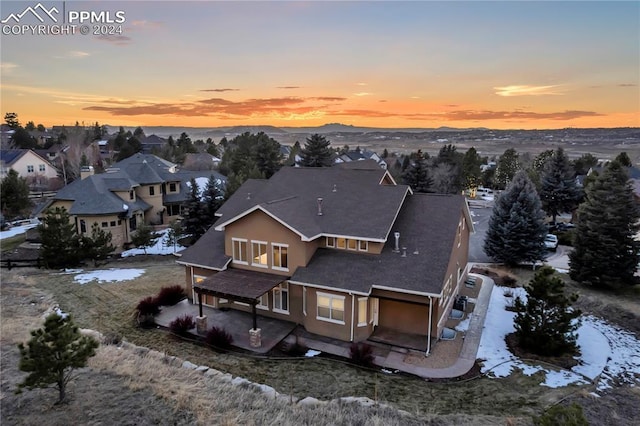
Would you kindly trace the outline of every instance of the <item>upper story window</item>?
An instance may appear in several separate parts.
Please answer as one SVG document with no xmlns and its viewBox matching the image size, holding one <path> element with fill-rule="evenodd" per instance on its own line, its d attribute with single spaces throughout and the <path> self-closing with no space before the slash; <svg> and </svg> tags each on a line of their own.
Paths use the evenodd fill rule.
<svg viewBox="0 0 640 426">
<path fill-rule="evenodd" d="M 317 292 L 317 319 L 325 321 L 338 323 L 340 324 L 344 324 L 344 312 L 345 306 L 344 301 L 345 297 L 331 294 Z"/>
<path fill-rule="evenodd" d="M 135 192 L 132 190 L 129 191 L 129 196 L 130 200 L 134 200 L 135 198 Z"/>
<path fill-rule="evenodd" d="M 252 266 L 264 267 L 268 267 L 267 244 L 266 242 L 258 241 L 252 241 L 251 245 L 252 247 Z"/>
<path fill-rule="evenodd" d="M 173 182 L 169 184 L 169 192 L 176 192 L 176 183 Z"/>
<path fill-rule="evenodd" d="M 41 172 L 45 172 L 46 168 L 45 169 L 45 164 L 40 164 L 39 167 L 39 171 Z"/>
<path fill-rule="evenodd" d="M 233 263 L 248 264 L 247 247 L 247 240 L 232 238 L 233 252 Z"/>
<path fill-rule="evenodd" d="M 288 271 L 288 245 L 282 244 L 277 244 L 273 243 L 272 247 L 273 269 L 280 270 Z"/>
<path fill-rule="evenodd" d="M 34 171 L 34 166 L 32 165 L 27 165 L 27 172 L 29 173 L 33 173 Z"/>
<path fill-rule="evenodd" d="M 80 232 L 83 234 L 87 232 L 87 228 L 85 220 L 80 219 Z"/>
<path fill-rule="evenodd" d="M 151 196 L 155 195 L 155 185 L 154 187 L 153 185 L 149 187 L 149 195 Z"/>
</svg>

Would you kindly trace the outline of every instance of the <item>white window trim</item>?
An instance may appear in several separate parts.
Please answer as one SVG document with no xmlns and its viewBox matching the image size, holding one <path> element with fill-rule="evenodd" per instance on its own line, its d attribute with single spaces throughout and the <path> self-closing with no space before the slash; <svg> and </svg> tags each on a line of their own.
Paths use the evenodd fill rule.
<svg viewBox="0 0 640 426">
<path fill-rule="evenodd" d="M 326 247 L 333 248 L 337 247 L 336 246 L 336 241 L 335 237 L 325 237 L 326 239 Z M 329 244 L 330 239 L 331 240 L 334 242 L 331 244 Z"/>
<path fill-rule="evenodd" d="M 288 282 L 284 284 L 281 284 L 277 286 L 272 290 L 273 298 L 274 299 L 272 312 L 289 315 L 289 310 L 284 310 L 276 307 L 276 297 L 280 297 L 282 301 L 282 289 L 286 290 L 287 294 L 287 309 L 290 305 L 289 290 Z M 276 296 L 276 291 L 280 290 L 279 291 L 279 296 Z M 279 304 L 282 306 L 282 303 Z"/>
<path fill-rule="evenodd" d="M 330 318 L 323 317 L 318 314 L 318 304 L 317 299 L 320 297 L 326 297 L 330 299 L 330 305 L 329 310 L 330 316 L 333 311 L 331 300 L 333 299 L 342 300 L 343 302 L 343 307 L 345 306 L 344 304 L 345 296 L 332 294 L 330 293 L 316 292 L 316 319 L 322 321 L 343 325 L 345 325 L 345 320 L 337 320 Z M 344 317 L 346 309 L 343 308 L 343 317 Z"/>
<path fill-rule="evenodd" d="M 248 248 L 248 240 L 246 239 L 236 238 L 232 238 L 232 262 L 237 264 L 248 265 L 248 260 L 246 261 L 239 260 L 235 259 L 235 242 L 243 242 L 247 245 L 246 250 L 247 248 L 246 253 L 248 257 L 249 246 Z M 239 250 L 239 253 L 241 253 L 241 250 Z"/>
<path fill-rule="evenodd" d="M 360 251 L 367 252 L 368 250 L 368 241 L 364 240 L 358 240 L 358 250 Z M 364 243 L 365 247 L 363 250 L 361 244 Z"/>
<path fill-rule="evenodd" d="M 360 327 L 367 326 L 367 319 L 368 315 L 367 314 L 368 302 L 368 298 L 366 297 L 360 297 L 356 300 L 358 300 L 358 321 L 357 326 Z M 359 318 L 361 311 L 361 302 L 364 302 L 365 308 L 365 321 L 360 323 Z"/>
<path fill-rule="evenodd" d="M 271 243 L 272 249 L 272 268 L 273 270 L 284 271 L 289 271 L 289 267 L 284 268 L 284 267 L 275 266 L 275 260 L 274 251 L 276 247 L 280 248 L 285 247 L 283 248 L 287 248 L 287 265 L 288 267 L 289 260 L 289 252 L 288 248 L 289 246 L 288 244 L 278 243 Z"/>
<path fill-rule="evenodd" d="M 257 299 L 258 301 L 257 305 L 256 303 L 256 308 L 258 309 L 265 310 L 269 310 L 268 301 L 268 293 L 266 293 Z M 263 297 L 266 297 L 266 304 L 263 305 L 262 302 Z"/>
<path fill-rule="evenodd" d="M 268 242 L 264 241 L 255 240 L 251 240 L 251 266 L 262 268 L 267 268 L 269 267 L 268 254 Z M 258 263 L 254 263 L 253 260 L 255 258 L 255 254 L 253 251 L 253 245 L 256 244 L 260 244 L 265 246 L 265 253 L 264 253 L 267 257 L 267 263 L 265 264 Z"/>
</svg>

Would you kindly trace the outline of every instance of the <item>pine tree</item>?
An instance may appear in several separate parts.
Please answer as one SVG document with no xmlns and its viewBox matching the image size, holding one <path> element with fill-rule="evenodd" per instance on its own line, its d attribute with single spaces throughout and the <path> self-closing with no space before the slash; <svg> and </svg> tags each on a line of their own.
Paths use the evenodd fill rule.
<svg viewBox="0 0 640 426">
<path fill-rule="evenodd" d="M 582 195 L 580 190 L 577 186 L 575 179 L 575 175 L 569 160 L 562 148 L 558 148 L 546 162 L 543 168 L 541 180 L 540 198 L 542 203 L 543 208 L 553 219 L 555 225 L 557 215 L 563 213 L 570 213 L 576 208 Z"/>
<path fill-rule="evenodd" d="M 29 198 L 29 187 L 25 178 L 20 177 L 15 170 L 9 169 L 7 176 L 0 182 L 0 203 L 2 212 L 7 220 L 22 216 L 27 214 L 31 206 L 31 202 Z"/>
<path fill-rule="evenodd" d="M 99 344 L 95 339 L 87 336 L 82 336 L 78 328 L 74 323 L 69 315 L 61 313 L 52 313 L 45 320 L 44 327 L 31 332 L 31 337 L 26 346 L 22 343 L 18 345 L 21 358 L 19 364 L 19 370 L 30 373 L 18 387 L 18 393 L 22 389 L 47 388 L 54 384 L 59 393 L 58 403 L 64 402 L 66 395 L 66 386 L 73 378 L 72 374 L 75 369 L 84 367 L 90 357 L 94 356 Z"/>
<path fill-rule="evenodd" d="M 185 205 L 184 224 L 185 232 L 191 235 L 194 241 L 196 240 L 206 232 L 206 224 L 207 222 L 205 208 L 201 198 L 200 190 L 195 179 L 191 177 L 190 184 L 190 188 L 189 197 Z"/>
<path fill-rule="evenodd" d="M 402 180 L 405 184 L 410 186 L 414 192 L 418 192 L 423 193 L 430 192 L 433 184 L 433 180 L 429 173 L 426 162 L 421 150 L 418 150 L 416 154 L 416 159 L 411 163 L 408 166 L 402 175 Z"/>
<path fill-rule="evenodd" d="M 150 226 L 145 224 L 140 224 L 134 234 L 131 235 L 131 241 L 133 245 L 137 248 L 142 248 L 146 254 L 146 249 L 154 245 L 160 237 L 152 230 L 154 229 Z"/>
<path fill-rule="evenodd" d="M 615 289 L 637 284 L 636 272 L 640 251 L 640 242 L 634 238 L 639 230 L 640 213 L 634 198 L 633 192 L 627 171 L 619 162 L 615 161 L 610 163 L 586 190 L 586 201 L 578 208 L 578 217 L 573 251 L 569 254 L 571 278 L 583 284 L 602 288 Z"/>
<path fill-rule="evenodd" d="M 202 200 L 205 220 L 204 227 L 207 229 L 215 222 L 217 218 L 215 214 L 224 200 L 224 194 L 220 186 L 221 185 L 217 178 L 211 175 L 208 180 L 202 196 Z"/>
<path fill-rule="evenodd" d="M 96 267 L 99 261 L 105 260 L 109 255 L 115 251 L 115 247 L 111 244 L 112 240 L 112 234 L 102 229 L 98 223 L 93 223 L 91 230 L 91 236 L 83 238 L 82 243 L 84 255 L 88 258 L 93 260 Z"/>
<path fill-rule="evenodd" d="M 169 227 L 163 242 L 166 246 L 173 246 L 174 252 L 175 253 L 177 249 L 178 241 L 183 234 L 184 230 L 182 224 L 178 221 L 172 221 L 169 225 Z"/>
<path fill-rule="evenodd" d="M 494 186 L 498 189 L 504 189 L 512 179 L 520 168 L 519 160 L 519 156 L 515 149 L 509 147 L 498 159 L 494 179 Z"/>
<path fill-rule="evenodd" d="M 314 134 L 309 138 L 307 138 L 305 145 L 300 151 L 301 160 L 300 165 L 304 167 L 329 167 L 333 165 L 334 159 L 334 153 L 330 146 L 330 142 L 325 137 L 318 134 Z"/>
<path fill-rule="evenodd" d="M 466 151 L 462 160 L 462 175 L 463 185 L 465 189 L 469 189 L 476 188 L 480 185 L 482 177 L 482 171 L 481 169 L 482 159 L 473 146 Z"/>
<path fill-rule="evenodd" d="M 579 321 L 574 321 L 581 316 L 580 310 L 570 309 L 572 303 L 578 299 L 577 295 L 564 296 L 564 283 L 561 278 L 555 275 L 554 269 L 548 266 L 544 266 L 536 273 L 534 277 L 526 287 L 527 299 L 524 303 L 520 298 L 516 299 L 515 306 L 517 314 L 514 320 L 516 338 L 520 347 L 532 353 L 544 356 L 558 356 L 568 353 L 575 353 L 577 349 L 576 342 L 577 337 L 575 333 L 579 326 Z"/>
<path fill-rule="evenodd" d="M 80 237 L 77 233 L 75 227 L 70 221 L 70 217 L 67 211 L 64 207 L 57 207 L 47 211 L 38 228 L 41 240 L 41 247 L 40 251 L 46 265 L 50 268 L 62 268 L 77 265 L 82 258 L 81 241 Z"/>
<path fill-rule="evenodd" d="M 534 186 L 525 171 L 520 171 L 515 176 L 507 188 L 496 200 L 492 214 L 490 218 L 484 246 L 485 253 L 497 261 L 513 266 L 526 262 L 536 262 L 544 259 L 546 251 L 544 241 L 548 229 L 545 223 L 545 215 L 541 207 L 541 202 Z"/>
</svg>

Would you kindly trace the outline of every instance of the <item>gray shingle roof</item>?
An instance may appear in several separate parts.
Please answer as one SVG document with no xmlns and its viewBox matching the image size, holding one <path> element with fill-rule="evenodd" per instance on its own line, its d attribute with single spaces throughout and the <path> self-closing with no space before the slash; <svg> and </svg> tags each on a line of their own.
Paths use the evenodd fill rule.
<svg viewBox="0 0 640 426">
<path fill-rule="evenodd" d="M 407 197 L 400 214 L 392 228 L 392 232 L 400 232 L 400 247 L 407 247 L 407 256 L 402 258 L 401 253 L 394 253 L 395 239 L 391 234 L 380 255 L 361 254 L 335 249 L 318 249 L 307 266 L 298 268 L 292 277 L 292 281 L 319 285 L 332 288 L 349 290 L 368 294 L 373 286 L 393 288 L 413 292 L 436 294 L 441 292 L 453 247 L 456 243 L 457 227 L 461 216 L 466 208 L 466 202 L 463 196 L 453 195 L 414 194 Z"/>
<path fill-rule="evenodd" d="M 216 229 L 222 230 L 224 225 L 256 209 L 260 209 L 297 231 L 304 240 L 311 240 L 320 235 L 340 235 L 372 240 L 384 241 L 409 190 L 408 186 L 400 185 L 396 186 L 379 184 L 385 175 L 385 171 L 381 169 L 352 169 L 339 167 L 319 168 L 302 168 L 284 167 L 267 181 L 251 180 L 240 187 L 218 212 L 223 216 L 216 223 Z M 318 198 L 322 198 L 322 215 L 318 215 Z"/>
<path fill-rule="evenodd" d="M 182 251 L 178 263 L 183 264 L 187 264 L 222 270 L 224 269 L 231 259 L 231 257 L 225 255 L 225 251 L 224 242 L 225 244 L 224 232 L 215 231 L 212 227 L 208 232 L 203 235 L 194 245 Z"/>
</svg>

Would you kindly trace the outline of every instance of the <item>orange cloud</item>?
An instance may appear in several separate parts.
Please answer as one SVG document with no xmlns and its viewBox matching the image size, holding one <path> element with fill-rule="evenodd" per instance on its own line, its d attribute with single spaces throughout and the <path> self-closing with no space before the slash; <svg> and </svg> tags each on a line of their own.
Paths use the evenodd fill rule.
<svg viewBox="0 0 640 426">
<path fill-rule="evenodd" d="M 198 91 L 205 92 L 223 92 L 234 91 L 238 91 L 241 89 L 233 88 L 219 88 L 215 89 L 202 89 Z"/>
</svg>

